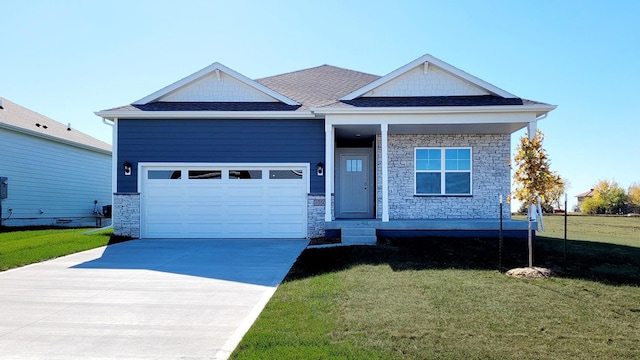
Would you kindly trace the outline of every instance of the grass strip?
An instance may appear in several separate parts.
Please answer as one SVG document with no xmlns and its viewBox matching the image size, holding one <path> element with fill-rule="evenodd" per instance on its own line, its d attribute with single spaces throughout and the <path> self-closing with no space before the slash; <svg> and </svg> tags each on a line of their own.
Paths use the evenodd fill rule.
<svg viewBox="0 0 640 360">
<path fill-rule="evenodd" d="M 0 271 L 50 259 L 106 245 L 109 243 L 112 234 L 112 230 L 106 230 L 89 234 L 83 234 L 89 229 L 50 229 L 46 230 L 33 230 L 6 232 L 0 233 Z"/>
</svg>

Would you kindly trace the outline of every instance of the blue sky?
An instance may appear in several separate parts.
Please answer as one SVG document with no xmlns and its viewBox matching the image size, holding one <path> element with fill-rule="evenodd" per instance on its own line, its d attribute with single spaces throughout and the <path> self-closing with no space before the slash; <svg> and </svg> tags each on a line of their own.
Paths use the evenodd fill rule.
<svg viewBox="0 0 640 360">
<path fill-rule="evenodd" d="M 383 75 L 427 53 L 521 97 L 559 105 L 538 127 L 546 134 L 545 147 L 552 160 L 552 169 L 570 181 L 569 196 L 571 205 L 576 194 L 587 190 L 600 179 L 614 179 L 624 188 L 640 180 L 640 116 L 638 110 L 640 91 L 640 20 L 640 2 L 634 1 L 343 1 L 130 1 L 2 1 L 0 28 L 0 96 L 111 143 L 111 130 L 92 112 L 133 102 L 216 61 L 253 79 L 325 64 Z M 514 148 L 523 131 L 512 136 Z"/>
</svg>

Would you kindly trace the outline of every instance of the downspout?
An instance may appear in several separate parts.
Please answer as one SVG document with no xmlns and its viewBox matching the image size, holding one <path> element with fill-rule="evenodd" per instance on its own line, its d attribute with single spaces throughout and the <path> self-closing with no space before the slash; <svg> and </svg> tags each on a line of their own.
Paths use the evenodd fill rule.
<svg viewBox="0 0 640 360">
<path fill-rule="evenodd" d="M 106 118 L 102 118 L 103 123 L 108 126 L 112 127 L 112 187 L 111 204 L 113 210 L 114 199 L 114 195 L 117 191 L 117 117 L 110 121 Z M 113 211 L 112 213 L 112 225 L 113 223 Z"/>
</svg>

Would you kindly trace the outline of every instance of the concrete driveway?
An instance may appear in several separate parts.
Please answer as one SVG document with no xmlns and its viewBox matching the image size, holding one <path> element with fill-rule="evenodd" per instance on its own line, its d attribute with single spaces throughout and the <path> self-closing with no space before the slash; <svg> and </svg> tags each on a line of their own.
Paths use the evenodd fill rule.
<svg viewBox="0 0 640 360">
<path fill-rule="evenodd" d="M 0 359 L 115 359 L 226 359 L 252 324 L 307 243 L 307 240 L 135 240 L 92 250 L 0 273 Z"/>
</svg>

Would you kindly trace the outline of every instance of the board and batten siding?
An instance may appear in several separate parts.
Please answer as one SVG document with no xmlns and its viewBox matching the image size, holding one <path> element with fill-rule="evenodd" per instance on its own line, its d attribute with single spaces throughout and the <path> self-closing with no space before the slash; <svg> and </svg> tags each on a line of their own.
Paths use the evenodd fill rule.
<svg viewBox="0 0 640 360">
<path fill-rule="evenodd" d="M 310 193 L 324 193 L 324 177 L 316 175 L 315 171 L 317 162 L 324 162 L 325 144 L 324 123 L 322 119 L 301 120 L 293 119 L 271 120 L 236 119 L 182 119 L 178 120 L 156 119 L 152 120 L 118 119 L 118 192 L 137 192 L 137 163 L 143 162 L 242 163 L 310 163 Z M 132 176 L 125 176 L 119 168 L 126 160 L 133 165 Z"/>
<path fill-rule="evenodd" d="M 104 151 L 95 151 L 5 129 L 0 129 L 0 176 L 8 178 L 8 198 L 2 201 L 2 219 L 8 217 L 10 208 L 13 212 L 11 218 L 2 222 L 5 226 L 47 225 L 92 226 L 96 224 L 94 213 L 94 201 L 98 200 L 99 207 L 110 204 L 112 195 L 111 182 L 111 154 Z"/>
</svg>

